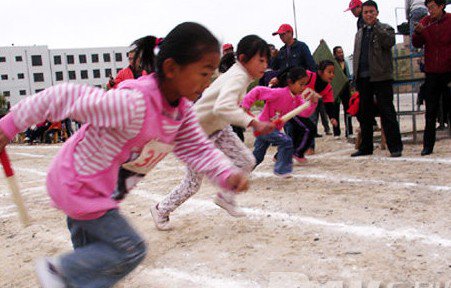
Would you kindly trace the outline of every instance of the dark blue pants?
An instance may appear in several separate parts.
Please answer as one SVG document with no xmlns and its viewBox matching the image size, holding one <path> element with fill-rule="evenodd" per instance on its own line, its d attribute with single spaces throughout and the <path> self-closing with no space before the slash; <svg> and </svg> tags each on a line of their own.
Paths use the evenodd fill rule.
<svg viewBox="0 0 451 288">
<path fill-rule="evenodd" d="M 139 236 L 117 209 L 113 209 L 98 219 L 82 221 L 73 219 L 68 217 L 67 222 L 71 235 L 71 239 L 75 250 L 61 257 L 62 274 L 69 287 L 84 287 L 88 288 L 101 287 L 111 287 L 134 269 L 145 258 L 146 252 L 146 246 L 143 239 Z"/>
<path fill-rule="evenodd" d="M 270 145 L 274 145 L 278 147 L 277 158 L 276 163 L 274 168 L 274 172 L 280 174 L 286 174 L 292 172 L 292 164 L 293 148 L 292 141 L 290 137 L 277 130 L 271 133 L 266 135 L 262 135 L 257 137 L 254 143 L 254 149 L 253 154 L 256 159 L 256 166 L 263 162 L 266 152 Z"/>
</svg>

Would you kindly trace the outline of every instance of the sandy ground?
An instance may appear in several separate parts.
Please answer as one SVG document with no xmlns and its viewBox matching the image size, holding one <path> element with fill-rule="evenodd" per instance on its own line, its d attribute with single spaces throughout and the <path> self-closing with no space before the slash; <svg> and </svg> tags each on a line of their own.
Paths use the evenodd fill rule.
<svg viewBox="0 0 451 288">
<path fill-rule="evenodd" d="M 178 184 L 183 175 L 183 165 L 172 156 L 164 160 L 123 203 L 121 209 L 147 241 L 149 248 L 148 256 L 134 272 L 117 286 L 122 287 L 304 287 L 308 280 L 320 283 L 339 281 L 336 287 L 351 287 L 352 281 L 379 281 L 383 283 L 398 282 L 411 285 L 416 282 L 443 283 L 451 279 L 451 139 L 440 139 L 431 157 L 420 157 L 421 144 L 406 144 L 403 158 L 387 158 L 388 152 L 376 149 L 373 156 L 355 159 L 348 157 L 354 146 L 343 139 L 336 140 L 329 136 L 318 139 L 317 155 L 311 156 L 307 165 L 295 167 L 295 177 L 290 180 L 279 179 L 272 174 L 274 149 L 270 150 L 264 163 L 253 172 L 251 190 L 239 196 L 239 202 L 248 214 L 247 218 L 234 219 L 212 203 L 211 199 L 217 189 L 207 182 L 200 192 L 172 215 L 173 231 L 161 232 L 156 230 L 150 217 L 149 206 L 160 199 Z M 63 214 L 49 206 L 49 200 L 44 187 L 45 170 L 60 146 L 32 146 L 10 145 L 9 150 L 32 221 L 32 226 L 22 229 L 5 182 L 0 180 L 0 287 L 38 287 L 34 269 L 34 261 L 38 256 L 58 254 L 72 250 Z M 247 143 L 252 143 L 252 136 L 248 135 Z"/>
</svg>

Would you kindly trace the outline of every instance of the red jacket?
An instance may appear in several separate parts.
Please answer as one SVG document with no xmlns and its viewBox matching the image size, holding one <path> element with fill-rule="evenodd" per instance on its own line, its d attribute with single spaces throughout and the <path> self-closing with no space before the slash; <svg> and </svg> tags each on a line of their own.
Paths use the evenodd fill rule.
<svg viewBox="0 0 451 288">
<path fill-rule="evenodd" d="M 439 21 L 433 20 L 429 15 L 423 18 L 420 22 L 425 28 L 421 33 L 413 33 L 412 43 L 415 47 L 420 48 L 424 45 L 425 65 L 425 72 L 430 73 L 442 73 L 451 72 L 451 14 L 446 12 Z"/>
<path fill-rule="evenodd" d="M 119 71 L 115 79 L 114 80 L 115 83 L 113 87 L 111 87 L 110 83 L 107 84 L 108 89 L 114 88 L 114 89 L 123 81 L 129 79 L 134 79 L 134 76 L 130 66 L 127 67 Z M 142 72 L 142 76 L 147 75 L 147 73 L 144 69 Z"/>
</svg>

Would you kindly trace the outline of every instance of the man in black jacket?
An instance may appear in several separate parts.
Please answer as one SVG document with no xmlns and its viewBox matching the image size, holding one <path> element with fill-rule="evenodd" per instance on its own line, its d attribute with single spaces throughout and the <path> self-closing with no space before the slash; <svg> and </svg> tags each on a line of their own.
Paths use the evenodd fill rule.
<svg viewBox="0 0 451 288">
<path fill-rule="evenodd" d="M 365 24 L 357 33 L 355 38 L 354 57 L 354 76 L 356 79 L 357 89 L 360 94 L 359 116 L 361 127 L 362 143 L 358 151 L 352 154 L 353 157 L 373 154 L 373 129 L 372 120 L 374 117 L 374 105 L 376 104 L 380 114 L 382 124 L 387 140 L 387 145 L 392 157 L 401 157 L 403 148 L 400 132 L 393 103 L 393 73 L 392 54 L 391 49 L 395 43 L 395 36 L 394 29 L 390 26 L 381 22 L 377 19 L 379 11 L 376 2 L 370 0 L 362 3 L 362 13 Z M 374 95 L 376 98 L 376 103 L 374 101 Z"/>
</svg>

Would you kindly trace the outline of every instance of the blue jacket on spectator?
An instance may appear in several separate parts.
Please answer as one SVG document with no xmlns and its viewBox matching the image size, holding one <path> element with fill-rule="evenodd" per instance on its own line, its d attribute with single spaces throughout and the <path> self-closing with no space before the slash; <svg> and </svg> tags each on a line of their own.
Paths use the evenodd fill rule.
<svg viewBox="0 0 451 288">
<path fill-rule="evenodd" d="M 316 64 L 308 47 L 304 42 L 299 41 L 295 39 L 295 43 L 288 48 L 285 44 L 280 50 L 277 56 L 274 60 L 271 67 L 273 70 L 280 71 L 290 67 L 301 67 L 307 70 L 315 72 L 317 68 Z"/>
</svg>

